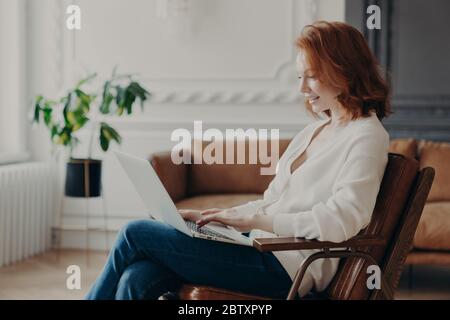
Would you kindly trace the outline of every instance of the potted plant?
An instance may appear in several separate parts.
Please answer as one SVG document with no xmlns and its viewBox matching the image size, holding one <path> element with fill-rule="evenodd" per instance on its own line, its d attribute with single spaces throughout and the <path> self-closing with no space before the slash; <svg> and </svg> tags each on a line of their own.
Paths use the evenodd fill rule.
<svg viewBox="0 0 450 320">
<path fill-rule="evenodd" d="M 101 195 L 101 174 L 102 160 L 92 159 L 92 149 L 95 135 L 97 136 L 101 149 L 106 153 L 112 140 L 120 145 L 122 139 L 120 135 L 114 128 L 104 121 L 91 120 L 92 106 L 97 106 L 100 115 L 116 115 L 121 116 L 125 114 L 130 115 L 133 111 L 134 104 L 139 100 L 142 109 L 150 93 L 129 75 L 116 75 L 115 69 L 110 79 L 103 82 L 101 89 L 90 93 L 84 87 L 95 78 L 95 73 L 80 81 L 62 97 L 56 100 L 48 99 L 39 94 L 35 99 L 34 106 L 33 122 L 38 123 L 42 121 L 49 130 L 51 140 L 54 145 L 61 145 L 67 148 L 69 152 L 69 159 L 67 163 L 65 190 L 66 196 L 77 197 L 96 197 Z M 87 158 L 74 158 L 73 153 L 76 146 L 80 141 L 76 134 L 91 121 L 92 123 Z"/>
</svg>

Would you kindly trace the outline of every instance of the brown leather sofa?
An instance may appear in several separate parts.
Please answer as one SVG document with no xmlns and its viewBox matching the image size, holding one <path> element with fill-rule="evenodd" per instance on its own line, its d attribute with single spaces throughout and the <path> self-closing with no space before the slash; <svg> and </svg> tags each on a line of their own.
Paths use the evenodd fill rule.
<svg viewBox="0 0 450 320">
<path fill-rule="evenodd" d="M 435 168 L 435 178 L 429 195 L 426 203 L 414 238 L 413 247 L 407 259 L 406 263 L 411 265 L 424 264 L 450 265 L 450 143 L 436 142 L 422 140 L 418 141 L 414 139 L 399 139 L 391 141 L 390 152 L 394 152 L 418 159 L 421 168 L 429 166 Z"/>
<path fill-rule="evenodd" d="M 273 177 L 260 175 L 260 167 L 268 167 L 260 163 L 254 164 L 187 164 L 175 165 L 171 160 L 170 152 L 165 152 L 152 155 L 151 162 L 156 171 L 178 208 L 204 209 L 216 207 L 223 208 L 235 206 L 252 200 L 259 199 Z M 450 143 L 439 143 L 427 141 L 417 141 L 413 139 L 398 139 L 391 141 L 390 152 L 399 153 L 419 160 L 421 168 L 429 166 L 435 168 L 436 176 L 414 239 L 414 244 L 407 259 L 406 264 L 443 264 L 450 265 Z M 280 157 L 291 140 L 281 140 L 279 143 Z M 249 149 L 247 144 L 245 149 L 247 153 Z M 227 150 L 222 150 L 225 157 Z"/>
</svg>

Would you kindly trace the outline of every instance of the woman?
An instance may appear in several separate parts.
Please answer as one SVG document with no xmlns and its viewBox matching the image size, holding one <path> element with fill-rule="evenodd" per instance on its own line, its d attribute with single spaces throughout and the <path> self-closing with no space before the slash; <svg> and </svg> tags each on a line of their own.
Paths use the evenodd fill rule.
<svg viewBox="0 0 450 320">
<path fill-rule="evenodd" d="M 379 120 L 390 114 L 389 89 L 380 74 L 377 62 L 359 31 L 344 23 L 320 21 L 305 27 L 297 40 L 298 55 L 296 62 L 301 92 L 305 95 L 307 109 L 316 115 L 323 114 L 326 118 L 308 125 L 292 141 L 278 163 L 277 173 L 264 194 L 263 199 L 228 209 L 210 209 L 202 212 L 194 210 L 179 210 L 182 216 L 201 225 L 214 221 L 229 225 L 242 232 L 250 232 L 249 237 L 295 236 L 326 241 L 341 242 L 354 236 L 369 223 L 387 161 L 389 137 Z M 120 232 L 103 271 L 86 297 L 90 299 L 156 299 L 166 292 L 175 290 L 183 283 L 206 285 L 276 298 L 286 297 L 297 269 L 302 261 L 315 251 L 292 251 L 261 253 L 254 248 L 188 237 L 169 226 L 155 221 L 143 220 L 129 223 Z M 317 260 L 310 266 L 299 289 L 299 295 L 303 296 L 311 290 L 323 291 L 331 281 L 337 269 L 338 259 Z"/>
</svg>

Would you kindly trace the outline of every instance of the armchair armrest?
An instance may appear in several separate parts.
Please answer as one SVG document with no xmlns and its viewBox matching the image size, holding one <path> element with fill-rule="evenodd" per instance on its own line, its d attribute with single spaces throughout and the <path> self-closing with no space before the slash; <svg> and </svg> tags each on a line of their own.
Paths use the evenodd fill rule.
<svg viewBox="0 0 450 320">
<path fill-rule="evenodd" d="M 253 240 L 253 246 L 261 252 L 268 251 L 278 251 L 297 250 L 320 249 L 343 248 L 352 248 L 370 246 L 381 246 L 386 244 L 386 240 L 378 237 L 358 235 L 346 241 L 338 243 L 328 241 L 310 240 L 302 238 L 289 237 L 271 238 L 258 238 Z"/>
<path fill-rule="evenodd" d="M 171 152 L 162 152 L 150 155 L 150 162 L 161 181 L 168 192 L 171 198 L 175 202 L 181 200 L 187 196 L 188 175 L 188 164 L 174 164 L 171 159 Z"/>
</svg>

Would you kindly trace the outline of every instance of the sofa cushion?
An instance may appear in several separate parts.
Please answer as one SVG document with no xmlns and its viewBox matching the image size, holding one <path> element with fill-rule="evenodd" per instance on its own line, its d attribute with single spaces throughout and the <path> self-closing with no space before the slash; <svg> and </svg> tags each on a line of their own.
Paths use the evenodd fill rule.
<svg viewBox="0 0 450 320">
<path fill-rule="evenodd" d="M 415 158 L 416 158 L 417 154 L 417 142 L 414 138 L 410 138 L 408 139 L 395 139 L 391 140 L 388 151 L 392 153 L 396 153 L 401 154 L 408 157 Z"/>
<path fill-rule="evenodd" d="M 222 151 L 224 162 L 223 164 L 214 163 L 210 164 L 205 163 L 203 158 L 202 164 L 191 164 L 189 173 L 190 181 L 188 188 L 189 195 L 211 194 L 232 193 L 263 193 L 275 175 L 261 175 L 260 169 L 265 167 L 269 168 L 270 164 L 254 164 L 250 163 L 249 154 L 249 144 L 247 139 L 244 146 L 245 154 L 245 164 L 237 164 L 238 147 L 238 143 L 234 142 L 234 159 L 233 164 L 226 164 L 226 145 L 224 142 Z M 202 152 L 204 153 L 206 147 L 212 142 L 203 142 L 203 147 L 192 148 L 192 158 L 202 159 Z M 283 153 L 289 143 L 289 140 L 279 140 L 279 156 Z M 271 150 L 269 145 L 268 150 Z M 275 167 L 276 163 L 272 165 Z"/>
<path fill-rule="evenodd" d="M 444 250 L 450 250 L 450 201 L 448 202 L 430 202 L 425 205 L 414 239 L 414 247 L 421 249 Z"/>
<path fill-rule="evenodd" d="M 422 141 L 419 146 L 420 164 L 421 168 L 429 166 L 435 168 L 435 178 L 430 193 L 428 197 L 428 201 L 450 201 L 450 143 L 443 143 L 427 141 Z"/>
<path fill-rule="evenodd" d="M 212 195 L 204 195 L 196 196 L 184 199 L 175 203 L 178 209 L 195 209 L 202 210 L 212 208 L 227 208 L 247 203 L 249 201 L 256 200 L 262 198 L 262 194 L 216 194 Z"/>
</svg>

